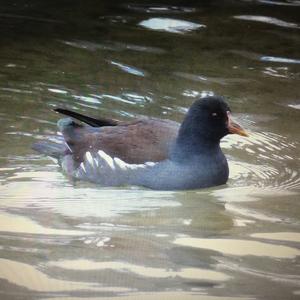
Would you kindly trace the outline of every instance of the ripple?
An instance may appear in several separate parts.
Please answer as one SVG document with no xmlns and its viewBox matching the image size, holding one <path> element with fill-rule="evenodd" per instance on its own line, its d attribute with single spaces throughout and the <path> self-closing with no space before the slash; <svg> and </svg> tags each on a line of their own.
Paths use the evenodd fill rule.
<svg viewBox="0 0 300 300">
<path fill-rule="evenodd" d="M 261 55 L 257 53 L 248 51 L 240 50 L 229 50 L 229 52 L 233 54 L 238 55 L 245 58 L 255 60 L 260 60 Z"/>
<path fill-rule="evenodd" d="M 59 24 L 65 23 L 64 21 L 60 20 L 46 18 L 30 17 L 32 16 L 22 15 L 11 14 L 5 13 L 1 13 L 0 16 L 2 18 L 9 18 L 18 19 L 29 20 L 39 22 L 56 23 L 61 23 Z"/>
<path fill-rule="evenodd" d="M 72 230 L 68 230 L 49 228 L 43 226 L 25 217 L 6 213 L 0 211 L 0 231 L 3 232 L 30 234 L 45 235 L 57 235 L 76 236 L 93 234 L 93 232 L 86 231 Z"/>
<path fill-rule="evenodd" d="M 101 103 L 101 102 L 98 98 L 90 96 L 89 96 L 73 95 L 73 99 L 74 97 L 77 101 L 78 100 L 88 103 L 97 104 Z"/>
<path fill-rule="evenodd" d="M 136 300 L 140 299 L 147 300 L 155 300 L 159 299 L 170 300 L 183 300 L 181 299 L 188 300 L 254 300 L 254 297 L 234 297 L 236 296 L 230 297 L 216 296 L 204 295 L 202 294 L 203 290 L 193 289 L 193 292 L 176 291 L 174 292 L 152 292 L 154 291 L 148 293 L 144 292 L 138 292 L 132 293 L 128 295 L 125 294 L 120 296 L 113 296 L 114 300 Z M 51 300 L 75 300 L 80 298 L 76 297 L 67 297 L 65 296 L 61 297 L 51 297 Z M 88 297 L 89 300 L 99 300 L 99 297 Z M 112 297 L 100 298 L 106 300 L 110 300 Z M 41 298 L 41 300 L 49 300 L 49 298 Z"/>
<path fill-rule="evenodd" d="M 225 281 L 230 279 L 231 277 L 223 273 L 206 269 L 194 268 L 185 268 L 178 270 L 166 269 L 150 267 L 140 265 L 136 265 L 123 262 L 118 262 L 110 261 L 100 262 L 82 259 L 77 260 L 70 260 L 54 262 L 50 262 L 48 265 L 76 271 L 101 270 L 113 270 L 119 272 L 130 272 L 136 274 L 140 276 L 154 278 L 170 278 L 179 277 L 187 279 L 207 280 L 212 281 Z"/>
<path fill-rule="evenodd" d="M 18 209 L 27 208 L 33 206 L 66 216 L 77 218 L 94 217 L 111 218 L 119 215 L 138 211 L 157 210 L 164 207 L 176 207 L 180 205 L 173 196 L 174 192 L 156 192 L 144 190 L 137 190 L 92 188 L 85 184 L 75 187 L 72 185 L 68 186 L 62 174 L 55 172 L 62 178 L 56 182 L 46 181 L 44 175 L 40 178 L 37 171 L 36 180 L 32 181 L 12 181 L 1 186 L 1 193 L 0 197 L 2 207 Z M 10 224 L 11 221 L 5 224 Z"/>
<path fill-rule="evenodd" d="M 269 165 L 261 164 L 252 164 L 243 162 L 239 162 L 229 161 L 230 176 L 230 180 L 234 181 L 235 186 L 244 185 L 246 181 L 251 183 L 253 186 L 257 186 L 264 187 L 268 186 L 272 183 L 272 179 L 277 176 L 278 176 L 279 172 L 275 167 Z M 256 154 L 250 152 L 248 151 L 251 155 Z"/>
<path fill-rule="evenodd" d="M 51 93 L 62 95 L 73 94 L 75 91 L 63 85 L 46 83 L 44 82 L 34 82 L 34 84 L 33 89 L 41 92 L 42 91 L 47 91 Z"/>
<path fill-rule="evenodd" d="M 123 93 L 122 96 L 123 97 L 129 101 L 133 104 L 143 104 L 148 102 L 152 102 L 153 100 L 150 96 L 146 96 L 135 93 Z"/>
<path fill-rule="evenodd" d="M 105 231 L 131 231 L 136 230 L 137 226 L 133 226 L 121 224 L 107 223 L 102 223 L 104 222 L 98 223 L 94 223 L 86 222 L 76 226 L 77 228 L 81 228 L 86 230 L 90 230 Z"/>
<path fill-rule="evenodd" d="M 300 160 L 297 149 L 299 149 L 300 145 L 297 141 L 290 142 L 286 137 L 274 133 L 266 132 L 251 132 L 248 139 L 240 139 L 239 137 L 232 135 L 225 139 L 222 143 L 223 148 L 231 149 L 232 151 L 243 150 L 243 155 L 248 154 L 250 159 L 243 159 L 245 162 L 230 160 L 231 177 L 236 181 L 235 184 L 242 184 L 246 182 L 252 182 L 253 186 L 268 187 L 275 187 L 281 189 L 300 189 Z"/>
<path fill-rule="evenodd" d="M 70 41 L 60 41 L 63 43 L 69 46 L 75 47 L 76 48 L 83 49 L 91 51 L 101 50 L 118 51 L 132 50 L 133 51 L 150 53 L 161 54 L 166 52 L 165 50 L 157 47 L 145 46 L 141 45 L 131 44 L 123 42 L 118 42 L 108 41 L 103 43 L 99 43 L 81 40 L 74 40 Z"/>
<path fill-rule="evenodd" d="M 295 59 L 280 57 L 266 56 L 262 56 L 260 59 L 261 61 L 272 62 L 285 63 L 296 64 L 300 64 L 300 59 Z"/>
<path fill-rule="evenodd" d="M 251 234 L 251 237 L 257 238 L 270 240 L 287 241 L 296 242 L 300 243 L 300 233 L 298 232 L 276 232 L 274 233 L 257 233 Z"/>
<path fill-rule="evenodd" d="M 0 258 L 0 278 L 5 280 L 12 284 L 23 287 L 30 290 L 42 292 L 56 291 L 56 292 L 85 290 L 102 291 L 119 291 L 128 292 L 132 290 L 127 288 L 109 287 L 105 287 L 97 286 L 97 284 L 77 281 L 73 281 L 61 280 L 53 278 L 46 274 L 40 271 L 35 267 L 28 264 L 23 263 L 7 259 Z"/>
<path fill-rule="evenodd" d="M 214 77 L 210 77 L 202 75 L 198 75 L 189 73 L 181 72 L 174 72 L 174 75 L 189 80 L 206 84 L 215 84 L 226 85 L 233 84 L 246 83 L 250 81 L 246 79 L 236 78 L 228 78 Z"/>
<path fill-rule="evenodd" d="M 133 4 L 129 4 L 128 6 L 127 4 L 127 8 L 134 11 L 148 13 L 161 13 L 165 14 L 182 13 L 189 13 L 194 12 L 197 10 L 195 8 L 191 7 L 164 5 L 151 5 Z"/>
<path fill-rule="evenodd" d="M 283 283 L 283 282 L 294 285 L 299 286 L 300 281 L 299 280 L 299 276 L 297 275 L 283 274 L 282 272 L 278 273 L 279 272 L 275 273 L 263 271 L 260 270 L 242 266 L 240 263 L 238 264 L 228 260 L 222 259 L 218 259 L 221 265 L 222 265 L 222 269 L 238 272 L 245 274 L 249 274 L 249 275 L 261 278 L 266 279 L 266 278 L 272 281 L 277 282 Z"/>
<path fill-rule="evenodd" d="M 60 94 L 64 94 L 64 95 L 69 93 L 67 91 L 56 88 L 48 88 L 48 91 L 53 93 Z"/>
<path fill-rule="evenodd" d="M 119 24 L 126 24 L 134 19 L 132 18 L 134 17 L 126 15 L 128 16 L 122 15 L 108 15 L 100 16 L 99 18 L 100 22 L 107 22 L 112 25 Z"/>
<path fill-rule="evenodd" d="M 162 54 L 166 52 L 165 50 L 157 47 L 137 45 L 133 44 L 124 43 L 116 42 L 115 45 L 118 49 L 125 50 L 130 50 L 140 52 L 152 53 L 157 54 Z"/>
<path fill-rule="evenodd" d="M 275 18 L 266 16 L 252 15 L 240 15 L 232 17 L 239 20 L 241 20 L 252 21 L 265 23 L 268 24 L 274 25 L 287 28 L 294 28 L 298 29 L 299 27 L 299 25 L 295 23 L 288 22 Z"/>
<path fill-rule="evenodd" d="M 21 94 L 33 94 L 33 91 L 29 90 L 22 89 L 16 88 L 0 87 L 0 90 L 5 92 L 9 92 Z"/>
<path fill-rule="evenodd" d="M 66 45 L 81 49 L 90 50 L 88 51 L 103 50 L 112 50 L 116 51 L 117 50 L 113 45 L 107 44 L 103 44 L 92 42 L 80 40 L 74 40 L 70 41 L 60 41 Z"/>
<path fill-rule="evenodd" d="M 183 96 L 193 98 L 201 98 L 209 96 L 213 96 L 214 94 L 214 92 L 210 90 L 206 90 L 198 91 L 189 89 L 185 89 L 182 93 Z M 188 110 L 184 109 L 178 107 L 180 112 L 186 113 L 187 111 Z"/>
<path fill-rule="evenodd" d="M 300 110 L 300 104 L 289 104 L 288 107 L 289 107 Z"/>
<path fill-rule="evenodd" d="M 300 6 L 300 2 L 297 0 L 292 0 L 285 2 L 270 0 L 259 0 L 257 1 L 263 4 L 273 5 L 282 6 Z"/>
<path fill-rule="evenodd" d="M 293 64 L 299 64 L 300 60 L 295 58 L 276 57 L 274 56 L 265 55 L 253 52 L 237 50 L 230 50 L 229 52 L 243 57 L 248 59 L 265 62 L 268 63 L 268 62 L 272 63 Z M 289 68 L 287 67 L 265 67 L 265 72 L 266 70 L 268 74 L 275 76 L 282 77 L 290 77 L 295 74 L 289 72 Z"/>
<path fill-rule="evenodd" d="M 297 148 L 297 143 L 295 142 L 289 142 L 286 137 L 274 133 L 268 132 L 262 132 L 258 133 L 253 133 L 252 135 L 251 142 L 254 144 L 263 146 L 266 149 L 274 153 L 271 155 L 275 155 L 276 151 L 280 151 L 284 150 L 288 152 L 288 150 Z M 288 157 L 283 157 L 279 156 L 279 158 L 277 155 L 273 157 L 276 159 L 281 158 L 281 159 L 285 159 Z"/>
<path fill-rule="evenodd" d="M 213 239 L 191 238 L 179 238 L 174 241 L 174 244 L 179 245 L 198 248 L 210 250 L 219 252 L 223 254 L 229 255 L 242 256 L 255 256 L 286 259 L 292 259 L 300 255 L 300 250 L 298 249 L 286 246 L 270 244 L 261 242 L 248 240 L 226 239 Z"/>
<path fill-rule="evenodd" d="M 162 31 L 166 31 L 166 32 L 183 34 L 184 33 L 201 28 L 205 28 L 207 26 L 205 25 L 196 23 L 182 20 L 166 18 L 150 18 L 152 19 L 145 20 L 139 23 L 139 25 L 148 29 Z"/>
<path fill-rule="evenodd" d="M 286 67 L 280 67 L 276 68 L 272 67 L 267 67 L 261 72 L 272 77 L 283 78 L 287 78 L 291 77 L 288 71 L 288 68 Z"/>
<path fill-rule="evenodd" d="M 112 244 L 108 244 L 109 241 L 110 243 L 111 238 L 109 237 L 90 237 L 82 239 L 84 240 L 84 244 L 88 245 L 93 244 L 97 246 L 95 247 L 112 247 L 113 249 L 114 245 Z"/>
<path fill-rule="evenodd" d="M 134 104 L 133 102 L 125 99 L 120 96 L 118 96 L 107 94 L 103 94 L 102 97 L 105 98 L 116 101 L 122 102 L 128 104 Z"/>
<path fill-rule="evenodd" d="M 193 90 L 184 90 L 182 93 L 182 95 L 187 97 L 198 98 L 200 96 L 201 92 Z"/>
<path fill-rule="evenodd" d="M 274 169 L 270 172 L 270 175 L 274 180 L 273 184 L 278 187 L 285 188 L 300 188 L 299 157 L 296 155 L 299 144 L 296 142 L 289 142 L 285 137 L 272 133 L 261 132 L 263 133 L 256 133 L 251 140 L 255 147 L 252 148 L 255 152 L 258 158 L 262 158 L 266 162 L 271 162 Z"/>
<path fill-rule="evenodd" d="M 135 67 L 121 63 L 114 61 L 110 61 L 111 64 L 117 67 L 121 70 L 129 74 L 135 75 L 140 77 L 144 77 L 146 76 L 146 72 L 139 69 Z"/>
<path fill-rule="evenodd" d="M 283 190 L 278 190 L 274 188 L 268 188 L 262 189 L 258 187 L 251 186 L 243 187 L 230 187 L 232 188 L 227 187 L 223 189 L 218 189 L 212 192 L 214 197 L 218 198 L 220 202 L 227 203 L 236 203 L 257 201 L 263 198 L 267 198 L 274 197 L 275 192 L 277 197 L 283 197 L 291 195 L 294 195 L 294 192 Z"/>
<path fill-rule="evenodd" d="M 287 224 L 287 220 L 282 220 L 284 219 L 271 215 L 267 215 L 260 212 L 256 210 L 252 209 L 245 208 L 235 204 L 227 203 L 225 205 L 226 211 L 228 211 L 232 213 L 236 216 L 237 215 L 246 217 L 251 219 L 247 219 L 245 224 L 250 223 L 255 223 L 255 221 L 253 220 L 260 221 L 274 223 L 281 223 L 286 222 Z M 243 196 L 244 200 L 245 199 L 247 197 Z M 247 198 L 250 199 L 251 197 Z"/>
<path fill-rule="evenodd" d="M 13 63 L 9 63 L 5 65 L 5 67 L 10 68 L 24 68 L 22 69 L 26 68 L 26 65 L 21 65 Z"/>
<path fill-rule="evenodd" d="M 131 104 L 135 105 L 138 104 L 142 106 L 146 103 L 152 102 L 153 100 L 151 96 L 147 95 L 142 95 L 132 92 L 126 92 L 119 95 L 114 95 L 106 94 L 102 94 L 100 97 L 104 99 L 109 99 L 114 101 L 118 101 L 127 104 Z"/>
<path fill-rule="evenodd" d="M 255 153 L 260 152 L 256 150 L 262 150 L 264 154 L 268 149 L 272 155 L 272 151 L 273 152 L 285 150 L 294 149 L 296 148 L 297 144 L 296 142 L 290 142 L 283 136 L 270 132 L 251 132 L 248 138 L 241 139 L 238 135 L 230 135 L 222 141 L 222 146 L 227 149 L 238 148 L 246 148 L 250 149 Z"/>
</svg>

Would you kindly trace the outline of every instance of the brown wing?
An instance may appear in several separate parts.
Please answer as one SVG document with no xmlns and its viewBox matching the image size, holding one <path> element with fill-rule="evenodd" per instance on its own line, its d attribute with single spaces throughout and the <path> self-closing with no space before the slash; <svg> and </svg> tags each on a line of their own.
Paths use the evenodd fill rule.
<svg viewBox="0 0 300 300">
<path fill-rule="evenodd" d="M 179 123 L 168 120 L 153 119 L 143 119 L 133 122 L 115 126 L 108 126 L 91 130 L 86 127 L 79 127 L 75 128 L 77 134 L 67 134 L 63 132 L 66 141 L 72 150 L 76 161 L 81 162 L 86 151 L 95 152 L 102 150 L 113 157 L 117 157 L 128 163 L 143 163 L 149 161 L 159 161 L 167 158 L 169 150 L 177 135 L 179 127 Z"/>
</svg>

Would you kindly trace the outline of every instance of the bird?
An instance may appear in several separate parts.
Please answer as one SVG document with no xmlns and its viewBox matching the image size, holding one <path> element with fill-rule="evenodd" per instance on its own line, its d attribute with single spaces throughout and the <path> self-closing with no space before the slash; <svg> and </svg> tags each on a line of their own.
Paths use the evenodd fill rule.
<svg viewBox="0 0 300 300">
<path fill-rule="evenodd" d="M 95 118 L 62 108 L 53 109 L 58 113 L 69 117 L 58 120 L 58 127 L 61 134 L 57 143 L 46 141 L 41 141 L 33 144 L 32 148 L 39 152 L 55 158 L 67 175 L 78 180 L 89 181 L 105 186 L 124 186 L 128 185 L 139 186 L 156 190 L 181 190 L 205 188 L 225 184 L 229 176 L 229 169 L 227 160 L 220 146 L 221 139 L 229 134 L 237 134 L 241 136 L 248 136 L 247 132 L 237 123 L 233 120 L 230 107 L 222 96 L 207 96 L 198 99 L 191 105 L 181 124 L 171 120 L 148 117 L 144 117 L 128 121 L 120 121 L 115 119 Z"/>
</svg>

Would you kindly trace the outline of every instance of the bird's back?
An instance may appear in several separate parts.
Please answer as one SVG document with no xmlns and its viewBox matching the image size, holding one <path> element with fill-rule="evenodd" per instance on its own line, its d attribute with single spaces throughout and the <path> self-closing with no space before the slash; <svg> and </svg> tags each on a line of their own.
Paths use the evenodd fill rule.
<svg viewBox="0 0 300 300">
<path fill-rule="evenodd" d="M 175 140 L 178 132 L 179 126 L 177 122 L 152 118 L 146 118 L 114 126 L 108 126 L 97 128 L 86 126 L 77 126 L 73 123 L 65 124 L 60 128 L 66 142 L 72 151 L 75 161 L 81 162 L 86 152 L 94 153 L 101 150 L 113 157 L 117 157 L 128 163 L 143 163 L 149 161 L 157 162 L 168 158 L 169 151 Z"/>
</svg>

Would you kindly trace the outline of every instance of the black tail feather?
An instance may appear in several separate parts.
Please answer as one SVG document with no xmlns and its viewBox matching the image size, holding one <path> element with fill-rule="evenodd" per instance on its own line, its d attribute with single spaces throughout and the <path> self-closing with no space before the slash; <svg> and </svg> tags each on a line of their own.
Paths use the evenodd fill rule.
<svg viewBox="0 0 300 300">
<path fill-rule="evenodd" d="M 104 119 L 106 118 L 96 119 L 91 117 L 85 116 L 76 112 L 75 112 L 68 110 L 59 108 L 55 108 L 54 111 L 71 117 L 79 120 L 93 127 L 113 126 L 114 126 L 118 125 L 118 121 L 111 119 Z"/>
</svg>

